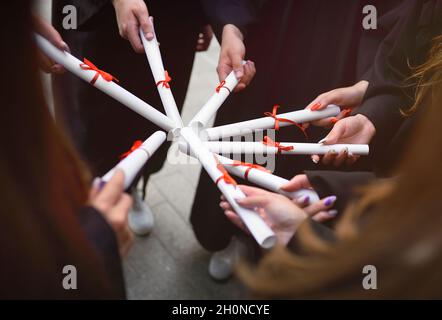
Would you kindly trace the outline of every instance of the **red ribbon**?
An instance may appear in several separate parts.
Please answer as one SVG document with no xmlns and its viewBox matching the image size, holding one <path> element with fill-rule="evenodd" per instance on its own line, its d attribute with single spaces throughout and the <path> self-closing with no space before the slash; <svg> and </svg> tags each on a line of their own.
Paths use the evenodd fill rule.
<svg viewBox="0 0 442 320">
<path fill-rule="evenodd" d="M 96 80 L 101 76 L 105 81 L 109 82 L 114 80 L 119 83 L 119 80 L 110 74 L 104 71 L 97 68 L 92 62 L 85 58 L 83 60 L 84 63 L 80 64 L 81 69 L 86 70 L 92 70 L 96 72 L 95 76 L 94 77 L 90 82 L 91 84 L 95 84 Z"/>
<path fill-rule="evenodd" d="M 167 69 L 165 72 L 165 80 L 158 81 L 156 85 L 158 86 L 161 85 L 166 88 L 170 88 L 170 87 L 169 83 L 173 80 L 172 79 L 169 75 Z"/>
<path fill-rule="evenodd" d="M 222 80 L 218 86 L 217 85 L 216 92 L 219 93 L 222 88 L 226 88 L 224 89 L 228 90 L 229 93 L 231 93 L 231 90 L 227 87 L 225 85 L 226 81 L 224 79 L 223 82 Z"/>
<path fill-rule="evenodd" d="M 120 155 L 120 160 L 121 160 L 125 158 L 141 146 L 143 142 L 140 140 L 136 140 L 133 144 L 131 148 L 126 152 Z"/>
<path fill-rule="evenodd" d="M 215 183 L 218 184 L 222 179 L 225 183 L 230 184 L 236 186 L 237 184 L 237 182 L 232 178 L 224 167 L 218 160 L 218 158 L 214 155 L 215 160 L 217 164 L 217 168 L 222 174 L 216 181 Z"/>
<path fill-rule="evenodd" d="M 281 143 L 273 141 L 272 139 L 267 136 L 265 136 L 262 142 L 264 145 L 268 146 L 275 147 L 278 149 L 277 154 L 279 154 L 283 151 L 290 151 L 294 149 L 294 147 L 292 146 L 282 146 Z"/>
<path fill-rule="evenodd" d="M 282 122 L 289 123 L 294 125 L 299 129 L 300 129 L 307 139 L 308 137 L 306 131 L 301 125 L 296 122 L 289 119 L 277 117 L 277 111 L 280 106 L 278 105 L 274 105 L 272 111 L 272 113 L 268 112 L 265 112 L 264 115 L 270 117 L 274 119 L 275 121 L 274 129 L 277 131 L 280 129 L 279 123 Z"/>
<path fill-rule="evenodd" d="M 255 169 L 269 173 L 271 171 L 259 165 L 255 164 L 247 163 L 235 160 L 234 159 L 232 166 L 236 167 L 241 166 L 248 167 L 248 168 L 245 173 L 244 177 L 247 181 L 248 180 L 248 176 L 251 169 Z"/>
</svg>

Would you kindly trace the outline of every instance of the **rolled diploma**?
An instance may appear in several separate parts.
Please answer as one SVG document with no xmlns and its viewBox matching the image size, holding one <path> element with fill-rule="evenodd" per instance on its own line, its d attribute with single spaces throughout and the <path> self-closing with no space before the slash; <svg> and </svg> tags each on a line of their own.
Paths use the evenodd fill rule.
<svg viewBox="0 0 442 320">
<path fill-rule="evenodd" d="M 111 179 L 116 169 L 121 169 L 124 173 L 124 189 L 128 188 L 131 184 L 140 171 L 144 166 L 148 160 L 163 143 L 166 139 L 166 134 L 162 131 L 157 131 L 148 138 L 140 147 L 136 149 L 132 152 L 125 158 L 118 163 L 115 167 L 108 172 L 102 177 L 102 181 L 107 182 Z"/>
<path fill-rule="evenodd" d="M 168 132 L 175 127 L 173 121 L 168 118 L 163 114 L 145 102 L 112 81 L 108 82 L 104 80 L 99 76 L 94 85 L 97 88 L 121 103 L 157 125 Z M 46 55 L 56 62 L 64 66 L 68 70 L 85 81 L 90 82 L 95 76 L 96 72 L 92 70 L 83 70 L 80 66 L 83 62 L 79 60 L 67 52 L 59 50 L 43 37 L 37 34 L 35 34 L 37 44 Z"/>
<path fill-rule="evenodd" d="M 162 60 L 160 51 L 157 40 L 156 34 L 153 39 L 148 41 L 145 37 L 140 27 L 140 37 L 142 41 L 144 48 L 150 67 L 152 73 L 156 84 L 160 81 L 165 80 L 165 71 Z M 174 98 L 171 89 L 164 87 L 160 83 L 157 88 L 163 105 L 167 116 L 175 123 L 176 127 L 183 127 L 183 123 Z"/>
<path fill-rule="evenodd" d="M 287 192 L 281 189 L 282 186 L 288 184 L 289 180 L 280 177 L 264 171 L 252 168 L 248 172 L 247 178 L 246 180 L 271 191 L 279 193 L 286 196 L 291 199 L 299 199 L 297 198 L 308 196 L 311 204 L 320 200 L 318 194 L 314 190 L 306 189 L 301 189 L 297 191 L 293 192 Z M 229 172 L 235 175 L 245 179 L 245 174 L 249 168 L 245 166 L 233 166 L 234 160 L 218 155 L 217 156 L 219 160 Z"/>
<path fill-rule="evenodd" d="M 292 146 L 294 150 L 286 151 L 281 151 L 282 154 L 301 155 L 311 155 L 315 154 L 322 155 L 330 151 L 334 151 L 338 153 L 346 148 L 347 148 L 349 153 L 355 155 L 369 155 L 369 146 L 365 144 L 343 144 L 327 145 L 311 143 L 293 143 L 281 142 L 281 146 Z M 267 154 L 274 154 L 278 153 L 278 148 L 270 146 L 267 146 L 260 142 L 240 142 L 218 141 L 208 141 L 203 143 L 210 151 L 220 154 Z"/>
<path fill-rule="evenodd" d="M 255 211 L 244 208 L 238 205 L 236 199 L 246 197 L 240 189 L 233 185 L 225 183 L 225 180 L 220 180 L 217 185 L 220 190 L 232 207 L 242 220 L 259 245 L 266 249 L 274 246 L 276 242 L 276 237 L 273 231 Z M 213 181 L 216 182 L 223 174 L 218 170 L 214 155 L 204 147 L 201 141 L 192 130 L 191 128 L 186 127 L 181 130 L 181 135 L 190 148 L 190 150 L 194 156 L 198 158 L 198 159 Z"/>
<path fill-rule="evenodd" d="M 233 70 L 226 78 L 225 81 L 224 88 L 220 88 L 219 92 L 215 92 L 189 123 L 189 126 L 193 126 L 196 125 L 200 127 L 205 127 L 210 119 L 215 115 L 217 111 L 221 106 L 230 94 L 234 89 L 238 83 L 238 80 L 235 75 Z M 243 64 L 247 63 L 244 60 Z M 228 88 L 229 90 L 225 89 Z"/>
<path fill-rule="evenodd" d="M 207 138 L 210 140 L 216 140 L 222 138 L 236 136 L 244 134 L 244 130 L 256 130 L 273 128 L 276 120 L 271 117 L 260 118 L 221 126 L 206 129 Z M 335 105 L 329 105 L 328 107 L 322 110 L 315 111 L 307 110 L 308 109 L 279 114 L 277 117 L 291 120 L 298 123 L 308 122 L 336 116 L 340 113 L 340 108 Z M 293 125 L 287 122 L 279 122 L 279 126 L 281 127 Z"/>
</svg>

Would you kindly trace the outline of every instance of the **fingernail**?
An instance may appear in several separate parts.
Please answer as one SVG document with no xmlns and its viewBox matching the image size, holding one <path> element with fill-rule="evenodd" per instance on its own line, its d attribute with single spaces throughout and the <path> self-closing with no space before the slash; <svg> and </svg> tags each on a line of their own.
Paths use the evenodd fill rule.
<svg viewBox="0 0 442 320">
<path fill-rule="evenodd" d="M 64 42 L 62 44 L 62 48 L 66 51 L 70 53 L 71 53 L 71 51 L 68 45 Z"/>
<path fill-rule="evenodd" d="M 324 202 L 324 205 L 328 207 L 332 206 L 337 199 L 337 197 L 335 196 L 330 196 L 326 198 Z"/>
<path fill-rule="evenodd" d="M 106 181 L 104 181 L 100 179 L 99 185 L 98 188 L 100 191 L 103 189 L 106 184 Z"/>
<path fill-rule="evenodd" d="M 315 157 L 311 157 L 311 159 L 314 164 L 318 164 L 319 163 L 319 159 L 318 159 Z"/>
<path fill-rule="evenodd" d="M 317 110 L 322 106 L 321 103 L 318 103 L 314 104 L 311 108 L 312 111 L 316 111 Z"/>
<path fill-rule="evenodd" d="M 310 202 L 310 197 L 308 196 L 304 196 L 302 202 L 303 205 L 308 205 Z"/>
<path fill-rule="evenodd" d="M 331 210 L 327 211 L 327 215 L 332 216 L 330 217 L 334 217 L 338 214 L 338 210 L 332 209 L 334 210 Z"/>
<path fill-rule="evenodd" d="M 145 34 L 145 38 L 148 40 L 153 40 L 154 36 L 155 35 L 151 32 L 149 32 Z"/>
<path fill-rule="evenodd" d="M 321 140 L 317 143 L 319 144 L 323 144 L 327 142 L 326 138 L 325 138 Z"/>
<path fill-rule="evenodd" d="M 335 124 L 340 120 L 338 119 L 335 117 L 334 117 L 329 121 L 333 124 Z"/>
<path fill-rule="evenodd" d="M 237 70 L 236 72 L 235 70 L 235 75 L 237 79 L 241 78 L 243 76 L 243 72 L 241 70 Z"/>
<path fill-rule="evenodd" d="M 348 148 L 346 147 L 342 150 L 343 154 L 348 154 Z"/>
</svg>

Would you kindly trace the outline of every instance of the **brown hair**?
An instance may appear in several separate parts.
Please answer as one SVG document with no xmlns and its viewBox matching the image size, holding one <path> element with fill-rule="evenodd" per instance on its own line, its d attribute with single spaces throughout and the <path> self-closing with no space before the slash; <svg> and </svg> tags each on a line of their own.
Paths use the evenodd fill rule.
<svg viewBox="0 0 442 320">
<path fill-rule="evenodd" d="M 312 231 L 309 224 L 305 223 L 298 231 L 298 236 L 305 249 L 302 256 L 290 253 L 284 248 L 277 248 L 265 257 L 257 269 L 240 268 L 239 275 L 256 296 L 264 297 L 307 298 L 442 298 L 442 236 L 442 199 L 441 195 L 442 167 L 440 163 L 442 156 L 442 127 L 440 123 L 442 116 L 441 100 L 442 37 L 438 37 L 430 58 L 417 72 L 418 86 L 417 103 L 424 103 L 425 110 L 418 129 L 410 142 L 407 156 L 399 167 L 400 175 L 394 180 L 383 182 L 367 187 L 360 201 L 350 206 L 344 214 L 336 229 L 337 242 L 333 244 L 323 242 Z M 365 275 L 361 272 L 366 265 L 376 266 L 378 279 L 378 290 L 364 290 L 362 282 Z"/>
<path fill-rule="evenodd" d="M 0 161 L 0 203 L 1 207 L 0 216 L 0 262 L 2 266 L 0 274 L 0 298 L 103 298 L 113 296 L 105 275 L 104 268 L 80 227 L 77 217 L 79 209 L 87 203 L 88 187 L 90 180 L 87 172 L 68 142 L 56 127 L 45 102 L 37 64 L 35 59 L 37 52 L 32 36 L 32 20 L 29 1 L 11 1 L 6 4 L 1 19 L 0 37 L 5 45 L 1 51 L 0 66 L 2 73 L 0 81 L 1 113 L 0 138 L 1 154 Z M 78 273 L 78 290 L 64 290 L 62 286 L 63 270 L 64 265 L 75 265 Z"/>
</svg>

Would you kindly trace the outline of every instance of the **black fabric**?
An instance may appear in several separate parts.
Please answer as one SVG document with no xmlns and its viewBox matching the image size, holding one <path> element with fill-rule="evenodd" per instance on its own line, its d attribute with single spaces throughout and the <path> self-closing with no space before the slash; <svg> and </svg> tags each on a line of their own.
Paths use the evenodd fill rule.
<svg viewBox="0 0 442 320">
<path fill-rule="evenodd" d="M 442 33 L 442 2 L 437 0 L 414 0 L 404 2 L 396 9 L 394 14 L 400 17 L 394 24 L 378 50 L 370 73 L 366 78 L 370 83 L 361 106 L 356 109 L 352 114 L 363 114 L 373 123 L 376 129 L 376 134 L 371 145 L 371 151 L 375 156 L 375 162 L 379 164 L 389 160 L 386 156 L 388 152 L 389 144 L 405 120 L 400 111 L 405 110 L 412 106 L 414 95 L 414 86 L 406 81 L 412 74 L 412 68 L 420 65 L 426 60 L 433 38 Z"/>
<path fill-rule="evenodd" d="M 100 213 L 92 207 L 86 207 L 79 211 L 78 217 L 80 225 L 87 238 L 98 256 L 102 261 L 108 277 L 110 285 L 112 284 L 116 299 L 126 299 L 126 294 L 121 259 L 119 254 L 118 245 L 115 234 L 111 227 Z"/>
<path fill-rule="evenodd" d="M 366 185 L 376 179 L 375 173 L 369 172 L 351 172 L 329 171 L 305 171 L 307 177 L 313 188 L 318 194 L 321 199 L 334 194 L 337 198 L 333 208 L 338 210 L 338 212 L 342 213 L 350 200 L 354 197 L 358 187 Z"/>
<path fill-rule="evenodd" d="M 102 176 L 119 161 L 119 155 L 129 150 L 135 140 L 143 140 L 159 128 L 153 124 L 72 74 L 67 73 L 53 78 L 55 97 L 55 110 L 57 122 L 64 124 L 72 139 L 83 157 L 90 166 L 95 176 Z M 89 13 L 81 18 L 81 23 L 77 30 L 63 30 L 62 25 L 62 9 L 64 5 L 71 4 L 71 0 L 53 0 L 53 23 L 71 49 L 73 54 L 80 59 L 86 57 L 100 68 L 112 74 L 120 80 L 120 85 L 164 113 L 164 111 L 145 55 L 135 53 L 127 40 L 120 38 L 114 9 L 110 1 L 79 1 L 75 3 L 80 12 Z M 197 38 L 203 22 L 203 15 L 198 1 L 162 1 L 158 0 L 148 2 L 149 13 L 155 17 L 155 29 L 160 43 L 164 65 L 173 79 L 171 84 L 176 102 L 180 110 L 183 104 L 192 68 Z M 165 158 L 168 144 L 164 144 L 149 161 L 144 175 L 160 170 Z"/>
</svg>

